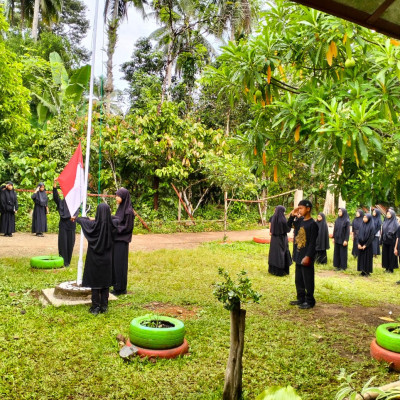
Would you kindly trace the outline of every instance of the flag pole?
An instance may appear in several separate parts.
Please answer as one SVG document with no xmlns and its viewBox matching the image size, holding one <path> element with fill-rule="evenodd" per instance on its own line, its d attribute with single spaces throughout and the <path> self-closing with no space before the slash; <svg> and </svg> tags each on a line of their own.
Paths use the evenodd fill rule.
<svg viewBox="0 0 400 400">
<path fill-rule="evenodd" d="M 96 40 L 97 34 L 97 26 L 98 16 L 99 0 L 96 0 L 95 9 L 94 21 L 93 25 L 92 46 L 91 71 L 90 78 L 89 104 L 88 115 L 87 135 L 87 139 L 85 161 L 84 186 L 84 192 L 82 210 L 82 216 L 86 217 L 87 198 L 88 176 L 89 168 L 90 150 L 91 134 L 92 122 L 93 100 L 94 77 L 95 71 Z M 77 285 L 80 286 L 82 285 L 83 266 L 83 250 L 84 236 L 81 228 L 80 245 L 79 256 L 77 272 Z"/>
</svg>

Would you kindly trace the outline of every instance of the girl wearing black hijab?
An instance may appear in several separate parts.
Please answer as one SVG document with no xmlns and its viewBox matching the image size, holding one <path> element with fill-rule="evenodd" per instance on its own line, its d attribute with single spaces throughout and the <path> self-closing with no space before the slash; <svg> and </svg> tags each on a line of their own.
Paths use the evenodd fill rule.
<svg viewBox="0 0 400 400">
<path fill-rule="evenodd" d="M 113 242 L 116 231 L 112 221 L 110 208 L 107 204 L 103 203 L 98 205 L 95 219 L 92 220 L 86 217 L 80 217 L 75 220 L 81 225 L 84 235 L 88 242 L 88 248 L 85 263 L 82 285 L 92 289 L 92 305 L 89 311 L 95 315 L 106 312 L 108 308 L 109 287 L 112 285 L 112 260 Z"/>
<path fill-rule="evenodd" d="M 334 251 L 333 266 L 338 270 L 347 270 L 348 250 L 348 242 L 350 234 L 350 221 L 348 215 L 347 210 L 343 208 L 339 208 L 338 217 L 335 222 L 333 234 L 333 238 L 335 246 Z"/>
<path fill-rule="evenodd" d="M 397 231 L 398 231 L 399 225 L 397 221 L 396 215 L 393 210 L 389 209 L 386 215 L 385 221 L 383 222 L 382 229 L 382 235 L 381 239 L 382 245 L 382 267 L 389 273 L 393 273 L 394 269 L 398 268 L 398 261 L 397 257 L 394 252 L 395 248 Z"/>
<path fill-rule="evenodd" d="M 118 207 L 116 214 L 112 218 L 117 227 L 117 233 L 115 238 L 113 254 L 113 281 L 114 281 L 112 294 L 116 295 L 127 294 L 128 259 L 129 253 L 129 244 L 132 238 L 132 233 L 134 225 L 134 212 L 131 203 L 130 192 L 124 188 L 120 188 L 116 193 L 116 200 Z"/>
<path fill-rule="evenodd" d="M 76 223 L 74 217 L 72 219 L 67 205 L 65 199 L 60 199 L 57 188 L 57 182 L 58 181 L 54 180 L 53 189 L 53 201 L 55 202 L 60 218 L 59 224 L 58 243 L 58 248 L 59 254 L 64 260 L 64 266 L 68 267 L 70 264 L 75 243 L 75 239 Z M 75 217 L 78 215 L 79 209 L 75 213 Z"/>
<path fill-rule="evenodd" d="M 268 273 L 279 276 L 289 275 L 289 268 L 292 263 L 292 261 L 288 246 L 288 239 L 287 234 L 290 230 L 287 223 L 284 213 L 286 208 L 280 205 L 275 208 L 275 212 L 270 221 L 270 229 L 271 239 L 268 260 L 269 266 Z"/>
<path fill-rule="evenodd" d="M 327 251 L 330 247 L 329 238 L 329 231 L 328 226 L 326 220 L 325 214 L 321 212 L 318 215 L 316 221 L 319 229 L 317 238 L 316 243 L 316 253 L 315 262 L 318 264 L 327 264 Z"/>
<path fill-rule="evenodd" d="M 4 185 L 0 187 L 0 211 L 1 215 L 0 226 L 0 232 L 4 234 L 4 236 L 8 237 L 12 237 L 15 230 L 15 214 L 17 214 L 18 206 L 17 196 L 15 192 L 13 187 L 13 183 L 9 181 Z"/>
<path fill-rule="evenodd" d="M 382 254 L 380 252 L 380 241 L 382 222 L 381 217 L 381 213 L 379 209 L 375 208 L 372 212 L 373 221 L 375 228 L 375 235 L 373 243 L 373 254 L 374 256 Z"/>
<path fill-rule="evenodd" d="M 358 255 L 358 236 L 360 228 L 363 223 L 364 212 L 360 209 L 356 211 L 356 216 L 353 221 L 351 227 L 352 225 L 353 240 L 353 244 L 352 255 L 355 257 L 359 256 Z"/>
<path fill-rule="evenodd" d="M 368 277 L 373 271 L 373 250 L 372 246 L 375 235 L 375 226 L 371 214 L 367 213 L 363 218 L 363 223 L 360 228 L 358 238 L 358 247 L 359 253 L 357 261 L 357 270 L 361 271 L 361 275 Z"/>
<path fill-rule="evenodd" d="M 32 233 L 36 233 L 36 236 L 43 237 L 43 232 L 47 232 L 47 224 L 48 202 L 48 198 L 45 189 L 44 183 L 40 182 L 37 187 L 35 191 L 31 197 L 35 203 L 33 212 L 32 221 Z"/>
</svg>

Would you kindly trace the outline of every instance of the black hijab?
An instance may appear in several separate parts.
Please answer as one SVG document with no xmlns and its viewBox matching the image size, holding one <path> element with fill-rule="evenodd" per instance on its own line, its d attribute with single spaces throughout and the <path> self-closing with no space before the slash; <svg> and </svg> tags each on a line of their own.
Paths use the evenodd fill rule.
<svg viewBox="0 0 400 400">
<path fill-rule="evenodd" d="M 284 206 L 279 205 L 275 209 L 274 215 L 272 216 L 271 220 L 270 229 L 270 233 L 274 235 L 280 235 L 287 234 L 287 221 L 284 214 L 286 210 Z"/>
<path fill-rule="evenodd" d="M 343 240 L 344 236 L 345 237 L 347 226 L 348 226 L 350 221 L 349 219 L 347 210 L 344 208 L 339 208 L 342 212 L 342 216 L 340 216 L 336 219 L 334 227 L 334 231 L 335 233 L 334 237 L 335 241 L 338 241 Z"/>
<path fill-rule="evenodd" d="M 130 194 L 128 190 L 124 188 L 121 188 L 117 190 L 116 195 L 117 196 L 121 197 L 122 201 L 119 205 L 117 210 L 115 216 L 119 218 L 120 221 L 124 221 L 125 215 L 129 214 L 133 214 L 133 209 L 131 203 L 131 199 Z"/>
<path fill-rule="evenodd" d="M 13 206 L 16 204 L 17 198 L 16 192 L 14 190 L 14 186 L 12 182 L 8 181 L 5 185 L 12 185 L 13 187 L 10 191 L 6 186 L 3 186 L 4 190 L 2 190 L 3 195 L 1 197 L 1 205 L 2 209 L 6 210 L 7 209 L 7 205 L 9 206 Z"/>
<path fill-rule="evenodd" d="M 396 216 L 395 211 L 391 209 L 389 209 L 390 215 L 391 213 L 391 218 L 386 218 L 383 223 L 382 228 L 382 236 L 383 241 L 385 241 L 389 238 L 393 239 L 395 236 L 399 227 L 399 225 Z"/>
<path fill-rule="evenodd" d="M 320 222 L 317 218 L 316 220 L 319 230 L 316 242 L 316 250 L 326 250 L 330 248 L 329 235 L 329 231 L 327 223 L 325 214 L 321 212 L 321 213 L 317 214 L 323 218 Z"/>
<path fill-rule="evenodd" d="M 375 226 L 373 220 L 373 218 L 371 214 L 368 213 L 364 215 L 368 218 L 368 221 L 366 222 L 363 221 L 362 225 L 361 225 L 358 237 L 358 241 L 363 243 L 367 242 L 370 237 L 375 235 Z"/>
<path fill-rule="evenodd" d="M 360 209 L 356 211 L 361 215 L 358 217 L 356 216 L 353 221 L 352 224 L 352 226 L 353 232 L 358 231 L 359 231 L 361 226 L 363 223 L 364 212 Z"/>
<path fill-rule="evenodd" d="M 90 247 L 97 253 L 100 254 L 111 248 L 116 230 L 112 222 L 110 207 L 106 203 L 102 203 L 97 206 L 95 221 L 92 221 L 86 218 L 81 218 L 77 221 L 82 225 L 82 229 Z"/>
<path fill-rule="evenodd" d="M 376 212 L 376 216 L 372 216 L 375 227 L 375 232 L 376 232 L 380 231 L 382 224 L 381 215 L 381 211 L 377 208 L 376 208 L 372 210 Z"/>
<path fill-rule="evenodd" d="M 39 187 L 38 193 L 37 191 L 38 197 L 40 202 L 47 205 L 48 199 L 44 183 L 43 182 L 39 182 L 37 186 L 38 187 Z M 40 188 L 42 185 L 44 188 L 43 192 L 42 190 L 41 192 Z"/>
</svg>

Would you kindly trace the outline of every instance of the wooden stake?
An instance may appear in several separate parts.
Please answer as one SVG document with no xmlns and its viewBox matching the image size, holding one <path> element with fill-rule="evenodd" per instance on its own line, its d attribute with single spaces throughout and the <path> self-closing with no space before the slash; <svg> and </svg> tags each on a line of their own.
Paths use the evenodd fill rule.
<svg viewBox="0 0 400 400">
<path fill-rule="evenodd" d="M 227 227 L 227 219 L 228 209 L 227 192 L 224 192 L 224 240 L 225 242 Z"/>
<path fill-rule="evenodd" d="M 181 214 L 182 206 L 180 201 L 178 199 L 178 221 L 181 221 Z M 179 192 L 180 197 L 181 196 L 181 192 Z"/>
</svg>

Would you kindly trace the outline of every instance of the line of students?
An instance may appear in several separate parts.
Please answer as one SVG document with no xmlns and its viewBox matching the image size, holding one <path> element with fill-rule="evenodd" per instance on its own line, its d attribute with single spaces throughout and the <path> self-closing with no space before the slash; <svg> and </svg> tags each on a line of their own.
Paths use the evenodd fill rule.
<svg viewBox="0 0 400 400">
<path fill-rule="evenodd" d="M 53 198 L 60 218 L 59 223 L 58 246 L 59 254 L 64 260 L 64 266 L 69 267 L 75 243 L 76 221 L 80 224 L 88 243 L 88 247 L 83 278 L 83 285 L 92 288 L 92 305 L 89 311 L 95 315 L 106 312 L 108 307 L 109 288 L 113 286 L 112 294 L 117 295 L 127 294 L 127 284 L 129 245 L 131 241 L 135 218 L 129 191 L 121 187 L 116 193 L 116 200 L 118 207 L 115 216 L 111 215 L 110 207 L 104 203 L 97 207 L 95 218 L 82 217 L 78 219 L 79 209 L 71 216 L 65 200 L 60 198 L 57 188 L 57 180 L 53 182 Z M 0 232 L 9 237 L 15 232 L 15 218 L 18 208 L 17 196 L 12 182 L 7 182 L 7 184 L 0 187 Z M 43 232 L 47 232 L 48 197 L 43 183 L 39 183 L 32 197 L 35 204 L 33 212 L 32 225 L 32 232 L 43 238 Z"/>
</svg>

